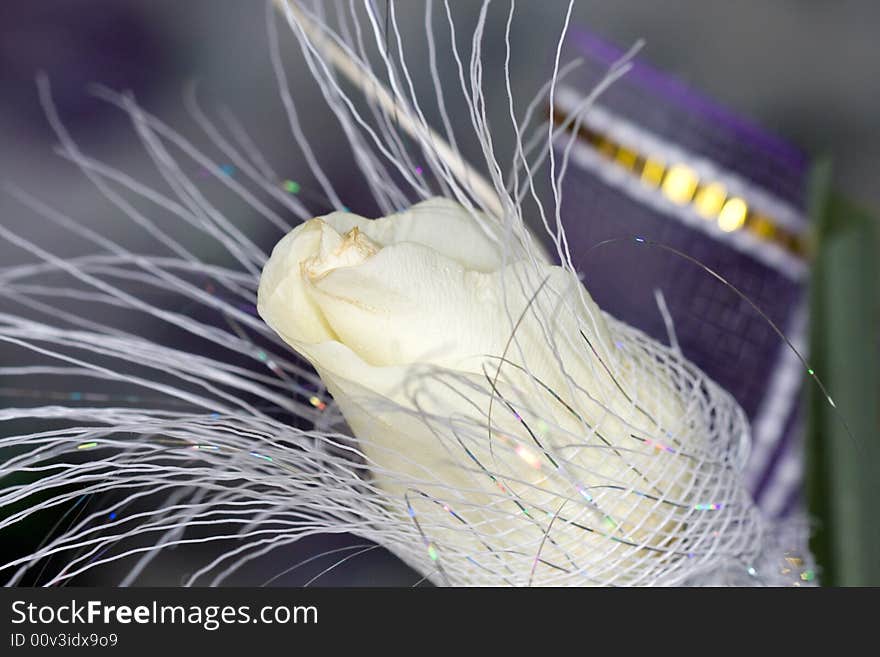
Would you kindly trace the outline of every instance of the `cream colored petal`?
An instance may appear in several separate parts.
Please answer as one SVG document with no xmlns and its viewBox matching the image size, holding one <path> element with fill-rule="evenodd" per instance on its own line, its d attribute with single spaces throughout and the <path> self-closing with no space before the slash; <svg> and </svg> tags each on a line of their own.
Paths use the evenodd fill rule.
<svg viewBox="0 0 880 657">
<path fill-rule="evenodd" d="M 351 213 L 337 212 L 321 217 L 343 235 L 356 226 L 374 241 L 383 246 L 408 242 L 424 245 L 472 270 L 486 272 L 498 269 L 502 261 L 501 237 L 490 237 L 489 231 L 497 231 L 497 220 L 488 219 L 480 213 L 481 221 L 463 207 L 450 200 L 437 197 L 416 204 L 402 212 L 377 219 L 367 219 Z"/>
<path fill-rule="evenodd" d="M 389 494 L 392 505 L 406 522 L 406 496 L 423 503 L 419 508 L 420 523 L 439 546 L 482 553 L 482 544 L 469 532 L 460 533 L 440 505 L 426 503 L 432 499 L 448 501 L 468 524 L 480 527 L 480 533 L 497 547 L 533 546 L 542 539 L 542 524 L 526 521 L 508 495 L 513 494 L 526 509 L 557 510 L 565 504 L 565 516 L 578 518 L 580 527 L 560 527 L 555 534 L 568 553 L 585 560 L 606 550 L 609 526 L 652 545 L 666 539 L 662 529 L 667 523 L 667 509 L 627 489 L 665 494 L 676 500 L 685 485 L 674 476 L 682 460 L 667 452 L 633 451 L 639 444 L 619 434 L 611 437 L 626 448 L 617 458 L 594 437 L 564 433 L 579 430 L 562 409 L 535 417 L 523 410 L 522 415 L 536 428 L 541 421 L 553 427 L 541 435 L 545 445 L 581 443 L 579 450 L 564 449 L 567 473 L 575 480 L 562 476 L 522 427 L 520 418 L 496 404 L 492 438 L 486 433 L 486 412 L 490 393 L 482 376 L 448 372 L 426 376 L 422 369 L 405 366 L 374 367 L 366 363 L 343 344 L 328 342 L 306 347 L 306 353 L 318 366 L 318 372 L 342 410 L 367 459 L 374 483 Z M 595 493 L 598 506 L 584 508 L 585 500 L 577 498 L 576 485 L 610 484 Z M 634 546 L 623 559 L 638 559 L 647 556 Z M 548 546 L 547 558 L 562 559 L 562 555 L 555 546 Z M 514 392 L 502 385 L 506 399 L 516 399 Z M 597 528 L 593 534 L 582 530 L 582 526 Z M 506 492 L 499 492 L 498 483 L 503 481 Z"/>
<path fill-rule="evenodd" d="M 310 281 L 309 291 L 332 331 L 364 360 L 376 366 L 423 362 L 480 372 L 484 356 L 506 356 L 540 372 L 558 371 L 558 362 L 548 348 L 547 333 L 556 337 L 567 366 L 572 366 L 575 375 L 583 378 L 582 366 L 593 358 L 580 336 L 576 315 L 569 309 L 581 303 L 571 286 L 577 282 L 561 268 L 543 266 L 534 271 L 524 262 L 497 272 L 485 273 L 468 270 L 459 263 L 427 247 L 407 242 L 388 246 L 360 265 L 338 268 Z M 599 332 L 590 331 L 594 322 L 585 322 L 585 334 L 598 335 L 593 341 L 597 348 L 610 349 L 610 338 L 600 313 L 585 294 L 594 313 Z M 516 326 L 516 349 L 507 347 Z"/>
<path fill-rule="evenodd" d="M 495 371 L 501 357 L 524 369 L 504 365 L 505 377 L 526 387 L 550 388 L 582 410 L 584 419 L 592 426 L 605 425 L 614 435 L 628 437 L 630 430 L 653 431 L 658 424 L 677 432 L 680 409 L 669 386 L 644 376 L 653 369 L 614 355 L 615 347 L 601 313 L 584 290 L 582 298 L 574 287 L 580 283 L 561 268 L 520 263 L 492 273 L 474 272 L 420 244 L 404 243 L 388 246 L 359 265 L 336 268 L 309 282 L 306 287 L 334 335 L 367 363 L 379 367 L 416 363 L 436 365 L 473 374 Z M 539 378 L 539 385 L 529 379 L 529 374 Z"/>
<path fill-rule="evenodd" d="M 360 265 L 337 269 L 311 281 L 310 294 L 336 335 L 370 364 L 389 365 L 419 362 L 454 364 L 464 357 L 497 351 L 504 338 L 505 331 L 493 287 L 495 275 L 469 271 L 458 263 L 424 246 L 413 243 L 402 243 L 387 247 Z"/>
<path fill-rule="evenodd" d="M 375 220 L 367 219 L 351 213 L 335 213 L 308 221 L 294 229 L 278 243 L 264 269 L 258 294 L 258 310 L 266 322 L 290 342 L 315 342 L 335 338 L 322 316 L 305 295 L 300 268 L 302 263 L 310 260 L 309 273 L 314 276 L 334 268 L 350 266 L 372 254 L 357 250 L 342 248 L 346 235 L 356 228 L 380 247 L 402 242 L 425 245 L 470 269 L 488 271 L 498 268 L 501 260 L 498 244 L 487 236 L 476 219 L 461 206 L 442 198 L 434 198 L 416 205 L 404 212 Z M 340 251 L 339 257 L 334 256 L 334 251 Z"/>
<path fill-rule="evenodd" d="M 336 337 L 326 324 L 320 311 L 305 291 L 301 271 L 301 263 L 310 258 L 319 250 L 326 230 L 322 221 L 315 219 L 299 225 L 284 237 L 275 247 L 263 270 L 260 281 L 257 305 L 260 317 L 286 341 L 294 345 L 304 342 L 319 342 L 332 339 Z"/>
</svg>

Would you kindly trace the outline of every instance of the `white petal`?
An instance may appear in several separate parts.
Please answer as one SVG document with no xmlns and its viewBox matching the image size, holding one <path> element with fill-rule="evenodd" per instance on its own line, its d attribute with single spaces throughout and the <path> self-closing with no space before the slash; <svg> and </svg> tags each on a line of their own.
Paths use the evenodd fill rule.
<svg viewBox="0 0 880 657">
<path fill-rule="evenodd" d="M 525 262 L 489 273 L 468 270 L 456 261 L 420 244 L 406 242 L 388 246 L 359 265 L 338 268 L 312 280 L 308 290 L 335 335 L 366 361 L 375 365 L 430 363 L 480 373 L 485 356 L 510 358 L 541 373 L 557 372 L 559 364 L 548 346 L 548 335 L 558 337 L 566 367 L 574 368 L 574 375 L 584 378 L 590 374 L 580 370 L 594 357 L 579 333 L 578 317 L 570 308 L 579 306 L 580 300 L 571 288 L 577 282 L 561 268 L 542 266 L 535 269 Z M 610 351 L 612 342 L 600 313 L 584 292 L 596 321 L 583 321 L 586 335 L 591 335 L 594 348 Z M 516 343 L 509 345 L 513 334 Z"/>
<path fill-rule="evenodd" d="M 334 339 L 334 335 L 325 322 L 322 315 L 305 291 L 299 265 L 319 250 L 324 230 L 321 220 L 311 220 L 297 227 L 285 236 L 275 247 L 263 270 L 258 291 L 258 311 L 263 320 L 288 342 L 295 345 L 304 342 L 317 342 Z"/>
<path fill-rule="evenodd" d="M 356 226 L 374 241 L 384 246 L 407 242 L 424 245 L 472 270 L 486 272 L 498 269 L 502 261 L 501 239 L 497 235 L 497 220 L 491 220 L 479 213 L 473 214 L 453 201 L 437 197 L 416 204 L 402 212 L 377 219 L 367 219 L 351 213 L 335 212 L 321 218 L 342 234 Z"/>
<path fill-rule="evenodd" d="M 412 242 L 388 246 L 361 265 L 336 269 L 311 282 L 310 292 L 334 333 L 365 360 L 373 365 L 389 365 L 421 362 L 453 364 L 465 357 L 495 352 L 504 341 L 506 332 L 494 288 L 495 276 L 467 270 L 458 263 L 424 246 Z"/>
</svg>

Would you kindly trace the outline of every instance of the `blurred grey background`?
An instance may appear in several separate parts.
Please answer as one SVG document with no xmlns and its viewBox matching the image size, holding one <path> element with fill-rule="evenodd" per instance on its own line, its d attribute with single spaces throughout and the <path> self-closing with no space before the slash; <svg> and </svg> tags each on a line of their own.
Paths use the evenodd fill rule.
<svg viewBox="0 0 880 657">
<path fill-rule="evenodd" d="M 34 79 L 40 69 L 49 74 L 60 113 L 73 134 L 113 162 L 125 163 L 133 145 L 130 127 L 115 113 L 88 97 L 88 84 L 101 83 L 118 90 L 131 90 L 150 110 L 189 135 L 181 94 L 188 81 L 197 80 L 206 106 L 229 104 L 271 162 L 293 175 L 297 169 L 268 58 L 264 4 L 262 0 L 37 0 L 3 3 L 0 18 L 0 177 L 63 199 L 67 208 L 93 214 L 96 197 L 75 170 L 50 155 L 54 140 L 37 101 Z M 643 59 L 678 76 L 706 94 L 815 154 L 832 156 L 840 189 L 858 201 L 880 208 L 880 188 L 876 180 L 876 165 L 880 158 L 880 47 L 877 43 L 880 4 L 869 0 L 848 1 L 794 0 L 728 2 L 695 0 L 617 1 L 578 0 L 572 21 L 624 47 L 644 37 Z M 519 1 L 513 35 L 516 85 L 532 91 L 545 79 L 552 56 L 553 36 L 560 29 L 566 4 L 560 0 Z M 283 44 L 293 89 L 312 131 L 335 131 L 314 90 L 291 39 Z M 420 29 L 421 9 L 410 11 L 415 2 L 397 4 L 404 32 Z M 470 26 L 479 10 L 478 2 L 452 1 L 455 17 Z M 488 41 L 504 24 L 491 22 Z M 14 221 L 4 200 L 2 221 Z M 506 1 L 492 8 L 506 14 Z"/>
<path fill-rule="evenodd" d="M 52 153 L 56 140 L 38 100 L 35 79 L 40 70 L 48 75 L 58 113 L 85 151 L 149 184 L 157 178 L 123 113 L 90 96 L 90 85 L 97 83 L 119 91 L 131 90 L 140 104 L 201 146 L 208 145 L 183 104 L 185 86 L 196 80 L 204 108 L 230 107 L 279 176 L 309 183 L 308 171 L 292 141 L 269 60 L 265 3 L 258 0 L 31 0 L 0 4 L 0 180 L 22 188 L 104 234 L 123 239 L 133 249 L 137 235 L 123 235 L 129 225 L 74 167 Z M 693 87 L 815 155 L 829 155 L 834 163 L 835 187 L 880 215 L 880 190 L 875 169 L 880 159 L 880 4 L 871 0 L 827 2 L 819 0 L 731 1 L 679 0 L 581 0 L 575 4 L 572 22 L 624 47 L 642 38 L 647 42 L 639 58 L 683 79 Z M 560 0 L 519 0 L 513 30 L 515 92 L 531 95 L 546 78 L 567 4 Z M 311 80 L 294 40 L 288 36 L 281 43 L 290 83 L 308 133 L 321 139 L 320 161 L 336 180 L 344 180 L 353 167 L 338 130 Z M 47 221 L 39 220 L 6 195 L 0 194 L 0 222 L 59 255 L 75 248 Z M 347 566 L 337 584 L 413 583 L 414 575 L 375 552 Z M 416 47 L 424 47 L 421 2 L 397 2 L 401 31 L 416 34 Z M 452 0 L 453 13 L 463 28 L 474 25 L 481 4 L 470 0 Z M 497 43 L 509 4 L 501 0 L 493 5 L 486 41 Z M 487 79 L 490 110 L 506 108 L 501 78 Z M 0 244 L 0 259 L 5 264 L 33 259 L 7 244 Z M 496 70 L 503 61 L 503 48 L 486 50 L 487 70 Z M 300 555 L 342 544 L 336 539 L 301 546 Z M 175 552 L 165 561 L 168 573 L 186 567 Z M 233 216 L 246 233 L 254 218 Z M 457 85 L 456 72 L 447 66 L 441 74 Z M 429 90 L 427 76 L 417 76 L 416 85 Z M 263 245 L 270 247 L 274 236 L 265 235 Z M 149 583 L 175 584 L 174 578 Z"/>
</svg>

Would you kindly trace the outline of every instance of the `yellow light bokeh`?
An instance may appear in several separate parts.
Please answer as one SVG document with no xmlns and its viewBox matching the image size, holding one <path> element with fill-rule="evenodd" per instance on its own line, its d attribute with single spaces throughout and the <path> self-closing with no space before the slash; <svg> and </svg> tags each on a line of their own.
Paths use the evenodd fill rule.
<svg viewBox="0 0 880 657">
<path fill-rule="evenodd" d="M 700 188 L 697 193 L 694 202 L 695 208 L 700 215 L 708 219 L 712 219 L 718 215 L 722 208 L 727 195 L 726 188 L 721 184 L 716 181 Z"/>
<path fill-rule="evenodd" d="M 638 155 L 633 151 L 622 146 L 620 146 L 616 154 L 616 159 L 619 164 L 628 169 L 632 169 L 634 166 Z"/>
<path fill-rule="evenodd" d="M 774 238 L 776 232 L 776 228 L 771 220 L 766 216 L 758 214 L 753 216 L 750 222 L 750 230 L 760 237 L 766 239 L 770 239 Z"/>
<path fill-rule="evenodd" d="M 662 188 L 665 195 L 674 202 L 681 205 L 689 203 L 693 196 L 698 183 L 698 179 L 695 173 L 691 168 L 684 165 L 673 165 L 669 170 L 663 182 Z"/>
<path fill-rule="evenodd" d="M 650 159 L 646 159 L 642 174 L 642 180 L 656 187 L 660 185 L 665 171 L 665 166 L 661 161 L 656 160 Z"/>
<path fill-rule="evenodd" d="M 738 197 L 731 197 L 724 205 L 718 217 L 718 225 L 724 232 L 731 232 L 736 230 L 743 226 L 747 213 L 747 206 L 744 200 Z"/>
<path fill-rule="evenodd" d="M 613 160 L 617 149 L 617 144 L 610 140 L 602 138 L 601 137 L 597 147 L 600 153 Z"/>
<path fill-rule="evenodd" d="M 775 218 L 749 207 L 744 198 L 736 196 L 728 197 L 728 190 L 719 179 L 700 180 L 698 159 L 696 169 L 683 161 L 669 166 L 661 159 L 651 157 L 645 152 L 631 146 L 632 142 L 625 145 L 617 142 L 595 129 L 580 126 L 575 132 L 576 137 L 591 146 L 609 164 L 615 164 L 628 171 L 633 178 L 639 177 L 644 184 L 651 188 L 650 196 L 657 198 L 653 190 L 659 190 L 665 197 L 679 206 L 686 208 L 685 213 L 690 216 L 690 207 L 708 221 L 716 221 L 721 230 L 729 233 L 743 229 L 753 236 L 801 257 L 809 254 L 811 247 L 808 240 L 802 235 L 793 233 L 776 223 Z"/>
</svg>

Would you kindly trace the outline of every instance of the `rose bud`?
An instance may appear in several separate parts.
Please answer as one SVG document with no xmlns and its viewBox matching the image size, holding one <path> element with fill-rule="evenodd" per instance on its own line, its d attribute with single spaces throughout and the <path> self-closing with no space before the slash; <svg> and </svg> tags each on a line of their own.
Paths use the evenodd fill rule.
<svg viewBox="0 0 880 657">
<path fill-rule="evenodd" d="M 509 246 L 499 225 L 450 201 L 432 198 L 401 213 L 373 220 L 340 211 L 305 222 L 279 241 L 263 271 L 258 294 L 258 313 L 280 337 L 314 366 L 353 432 L 369 472 L 368 487 L 417 540 L 386 546 L 439 583 L 470 584 L 647 583 L 680 581 L 688 573 L 724 555 L 728 544 L 742 539 L 742 530 L 726 536 L 717 528 L 735 522 L 740 529 L 752 522 L 751 508 L 734 475 L 741 453 L 713 453 L 719 428 L 746 426 L 735 403 L 731 417 L 716 417 L 706 396 L 726 394 L 668 349 L 602 313 L 572 271 L 531 258 Z"/>
</svg>

